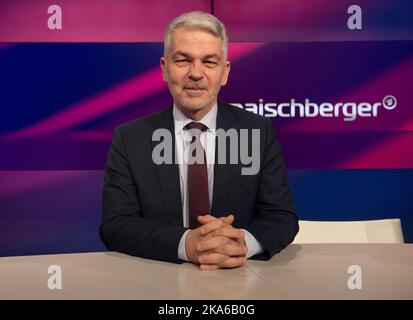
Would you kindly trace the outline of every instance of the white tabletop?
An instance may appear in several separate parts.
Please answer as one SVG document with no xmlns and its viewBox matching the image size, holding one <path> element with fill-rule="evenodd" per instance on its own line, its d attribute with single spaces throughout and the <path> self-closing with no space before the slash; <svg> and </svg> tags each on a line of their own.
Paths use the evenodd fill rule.
<svg viewBox="0 0 413 320">
<path fill-rule="evenodd" d="M 0 299 L 413 299 L 413 244 L 307 244 L 305 245 L 291 245 L 268 261 L 259 261 L 249 260 L 243 267 L 213 271 L 200 271 L 197 266 L 187 263 L 181 265 L 133 257 L 117 253 L 90 253 L 9 257 L 0 258 Z M 48 285 L 50 277 L 56 277 L 56 274 L 49 274 L 48 270 L 51 265 L 58 265 L 62 273 L 62 289 L 51 290 Z M 355 283 L 362 288 L 353 290 Z"/>
</svg>

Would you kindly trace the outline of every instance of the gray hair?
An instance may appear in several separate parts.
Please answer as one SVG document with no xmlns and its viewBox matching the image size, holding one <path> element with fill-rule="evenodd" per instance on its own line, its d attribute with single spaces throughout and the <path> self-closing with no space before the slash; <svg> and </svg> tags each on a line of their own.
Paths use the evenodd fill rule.
<svg viewBox="0 0 413 320">
<path fill-rule="evenodd" d="M 224 61 L 226 61 L 227 56 L 228 38 L 227 34 L 226 29 L 223 23 L 214 16 L 208 13 L 200 11 L 194 11 L 185 13 L 175 18 L 168 26 L 165 32 L 164 37 L 164 56 L 166 56 L 166 51 L 170 44 L 172 34 L 177 28 L 181 27 L 185 27 L 204 30 L 214 35 L 222 40 L 223 52 Z"/>
</svg>

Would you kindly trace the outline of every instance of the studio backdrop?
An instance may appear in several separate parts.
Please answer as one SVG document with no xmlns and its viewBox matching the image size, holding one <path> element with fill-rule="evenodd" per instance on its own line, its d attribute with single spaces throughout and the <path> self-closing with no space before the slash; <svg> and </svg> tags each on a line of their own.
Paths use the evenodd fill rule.
<svg viewBox="0 0 413 320">
<path fill-rule="evenodd" d="M 169 21 L 181 13 L 197 10 L 213 13 L 226 25 L 230 39 L 229 56 L 232 65 L 228 84 L 220 92 L 220 100 L 272 119 L 284 152 L 290 182 L 299 218 L 305 220 L 356 220 L 400 218 L 406 242 L 413 242 L 413 4 L 411 0 L 362 0 L 356 1 L 306 0 L 212 1 L 110 0 L 0 1 L 0 256 L 95 251 L 105 250 L 98 236 L 102 205 L 103 171 L 114 128 L 120 124 L 170 106 L 172 99 L 160 71 L 159 60 L 163 53 L 163 32 Z"/>
</svg>

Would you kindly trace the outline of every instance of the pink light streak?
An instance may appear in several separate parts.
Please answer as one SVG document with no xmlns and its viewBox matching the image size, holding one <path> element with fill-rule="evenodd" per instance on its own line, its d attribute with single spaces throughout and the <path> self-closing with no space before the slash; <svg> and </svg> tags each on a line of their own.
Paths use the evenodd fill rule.
<svg viewBox="0 0 413 320">
<path fill-rule="evenodd" d="M 39 135 L 48 134 L 59 131 L 72 128 L 118 109 L 133 101 L 139 100 L 155 94 L 167 89 L 166 83 L 163 81 L 160 67 L 156 67 L 123 83 L 99 93 L 94 96 L 87 99 L 54 114 L 30 126 L 11 133 L 2 138 L 8 140 L 27 138 Z M 247 55 L 263 46 L 261 43 L 236 43 L 229 46 L 228 55 L 230 60 L 235 60 Z"/>
</svg>

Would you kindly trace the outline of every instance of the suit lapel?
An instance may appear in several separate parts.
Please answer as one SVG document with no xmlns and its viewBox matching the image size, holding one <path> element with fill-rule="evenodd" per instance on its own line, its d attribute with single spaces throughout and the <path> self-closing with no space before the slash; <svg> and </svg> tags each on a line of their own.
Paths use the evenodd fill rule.
<svg viewBox="0 0 413 320">
<path fill-rule="evenodd" d="M 215 145 L 215 158 L 214 175 L 213 196 L 213 200 L 211 210 L 212 215 L 219 217 L 229 214 L 229 212 L 225 212 L 226 208 L 226 196 L 230 182 L 234 180 L 237 176 L 239 171 L 239 165 L 233 165 L 229 164 L 230 154 L 229 152 L 230 148 L 226 148 L 226 159 L 228 164 L 218 164 L 218 139 L 216 136 Z M 218 106 L 216 130 L 223 129 L 226 131 L 232 128 L 237 129 L 234 125 L 233 120 L 233 115 L 229 111 L 228 106 L 219 103 Z"/>
<path fill-rule="evenodd" d="M 160 115 L 154 121 L 154 130 L 162 128 L 168 129 L 172 133 L 173 157 L 173 164 L 167 164 L 155 165 L 157 172 L 163 200 L 165 206 L 169 224 L 177 226 L 183 226 L 182 203 L 181 198 L 180 185 L 179 166 L 175 162 L 175 139 L 174 124 L 172 112 L 172 107 L 168 107 L 160 112 Z M 151 138 L 152 150 L 158 142 L 154 142 Z"/>
</svg>

